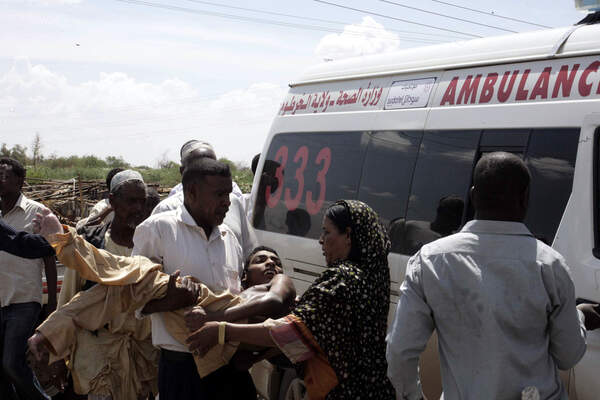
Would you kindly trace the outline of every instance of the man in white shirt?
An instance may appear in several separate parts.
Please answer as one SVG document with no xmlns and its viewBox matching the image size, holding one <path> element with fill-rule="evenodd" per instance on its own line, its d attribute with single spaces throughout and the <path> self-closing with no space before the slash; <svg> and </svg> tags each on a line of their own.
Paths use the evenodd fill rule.
<svg viewBox="0 0 600 400">
<path fill-rule="evenodd" d="M 184 169 L 182 181 L 183 185 L 184 203 L 174 210 L 152 215 L 136 228 L 133 255 L 143 255 L 157 260 L 163 264 L 163 271 L 171 274 L 177 270 L 181 270 L 182 275 L 190 275 L 200 280 L 214 291 L 229 290 L 237 295 L 241 289 L 239 269 L 243 262 L 242 248 L 232 231 L 223 221 L 230 205 L 230 194 L 232 189 L 231 174 L 228 166 L 210 158 L 205 157 L 193 161 Z M 256 398 L 249 373 L 236 371 L 228 365 L 201 379 L 198 374 L 193 359 L 187 347 L 176 340 L 168 333 L 160 313 L 162 309 L 151 301 L 141 311 L 145 314 L 151 314 L 153 344 L 161 349 L 159 365 L 159 393 L 161 400 L 180 399 L 210 399 L 217 390 L 222 391 L 223 387 L 232 389 L 231 395 L 224 397 L 233 399 Z"/>
<path fill-rule="evenodd" d="M 231 203 L 227 214 L 223 223 L 231 229 L 242 247 L 244 256 L 247 256 L 258 244 L 255 233 L 247 217 L 241 196 L 241 192 L 238 187 L 239 195 L 233 194 L 237 185 L 232 181 L 233 189 L 229 196 Z M 181 150 L 181 165 L 180 170 L 183 175 L 185 169 L 188 165 L 196 160 L 203 158 L 208 158 L 216 160 L 216 155 L 211 145 L 205 142 L 201 142 L 196 140 L 192 140 L 185 143 Z M 171 190 L 171 193 L 168 198 L 161 201 L 152 211 L 152 215 L 180 208 L 184 201 L 184 196 L 181 184 Z"/>
<path fill-rule="evenodd" d="M 433 331 L 437 329 L 441 361 L 442 383 L 445 400 L 518 399 L 525 388 L 536 387 L 542 399 L 567 399 L 567 395 L 559 377 L 558 369 L 569 369 L 579 361 L 586 349 L 583 316 L 576 310 L 574 287 L 564 260 L 557 252 L 536 239 L 522 222 L 527 212 L 530 174 L 522 160 L 513 154 L 499 152 L 484 155 L 476 165 L 471 193 L 476 219 L 467 223 L 460 232 L 427 244 L 409 260 L 393 325 L 387 339 L 388 375 L 396 389 L 399 399 L 419 399 L 423 397 L 418 378 L 418 359 Z"/>
<path fill-rule="evenodd" d="M 20 399 L 43 399 L 47 398 L 34 383 L 33 375 L 26 363 L 25 355 L 27 339 L 33 333 L 41 310 L 42 296 L 42 268 L 44 266 L 48 284 L 48 300 L 47 313 L 51 313 L 56 307 L 56 265 L 54 256 L 49 256 L 42 259 L 25 259 L 0 251 L 0 359 L 1 363 L 0 378 L 0 399 L 13 399 L 15 389 Z M 32 222 L 35 215 L 45 209 L 43 205 L 29 199 L 21 193 L 26 172 L 23 166 L 16 160 L 7 158 L 0 158 L 0 208 L 2 221 L 19 231 L 32 232 Z"/>
</svg>

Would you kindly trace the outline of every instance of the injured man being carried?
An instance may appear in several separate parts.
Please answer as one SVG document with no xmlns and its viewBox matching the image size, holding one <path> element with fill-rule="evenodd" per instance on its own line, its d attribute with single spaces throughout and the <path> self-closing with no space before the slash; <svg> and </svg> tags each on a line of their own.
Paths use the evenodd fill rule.
<svg viewBox="0 0 600 400">
<path fill-rule="evenodd" d="M 256 322 L 270 318 L 278 318 L 288 314 L 294 305 L 296 295 L 292 280 L 282 274 L 281 262 L 275 250 L 265 247 L 259 247 L 253 250 L 245 262 L 242 283 L 243 291 L 237 295 L 228 291 L 214 292 L 207 286 L 191 277 L 179 277 L 177 273 L 169 275 L 162 272 L 162 265 L 142 256 L 117 256 L 93 246 L 76 233 L 73 228 L 59 225 L 56 220 L 54 232 L 41 232 L 53 247 L 60 262 L 68 268 L 76 270 L 82 278 L 99 283 L 89 289 L 79 293 L 68 303 L 53 313 L 37 328 L 35 333 L 29 340 L 29 347 L 34 357 L 38 370 L 56 362 L 71 361 L 76 350 L 78 337 L 82 330 L 94 332 L 110 323 L 121 314 L 135 311 L 140 318 L 144 318 L 143 309 L 147 304 L 154 303 L 152 309 L 164 310 L 161 315 L 170 334 L 181 343 L 185 345 L 188 336 L 208 321 L 245 322 Z M 254 349 L 238 349 L 239 344 L 231 342 L 217 345 L 201 357 L 193 355 L 200 377 L 205 376 L 230 362 L 237 351 L 242 365 L 254 362 L 273 355 L 272 349 L 259 352 Z M 51 215 L 40 216 L 39 224 L 47 227 L 55 217 Z"/>
</svg>

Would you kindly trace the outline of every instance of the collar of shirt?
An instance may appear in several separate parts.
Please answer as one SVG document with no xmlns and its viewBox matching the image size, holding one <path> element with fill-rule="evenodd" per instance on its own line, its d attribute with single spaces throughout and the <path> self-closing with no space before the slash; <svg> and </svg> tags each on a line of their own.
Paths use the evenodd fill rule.
<svg viewBox="0 0 600 400">
<path fill-rule="evenodd" d="M 197 224 L 183 203 L 179 208 L 177 214 L 177 219 L 184 224 L 191 226 L 198 230 L 204 239 L 210 242 L 219 238 L 223 237 L 227 234 L 227 230 L 223 224 L 213 228 L 210 237 L 207 238 L 205 230 Z"/>
<path fill-rule="evenodd" d="M 473 220 L 466 223 L 460 232 L 496 234 L 509 235 L 534 236 L 524 224 L 520 222 L 485 220 Z"/>
<path fill-rule="evenodd" d="M 26 205 L 27 198 L 23 195 L 25 194 L 21 193 L 15 204 L 12 209 L 8 211 L 7 215 L 13 212 L 17 207 L 24 211 L 26 210 Z M 0 211 L 0 215 L 2 215 L 1 213 Z"/>
</svg>

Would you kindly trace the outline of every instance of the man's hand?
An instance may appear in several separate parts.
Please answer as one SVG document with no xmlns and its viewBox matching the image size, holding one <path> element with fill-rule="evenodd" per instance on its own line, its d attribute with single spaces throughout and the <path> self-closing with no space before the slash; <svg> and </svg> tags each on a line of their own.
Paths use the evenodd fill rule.
<svg viewBox="0 0 600 400">
<path fill-rule="evenodd" d="M 190 332 L 193 332 L 201 328 L 206 322 L 211 321 L 223 321 L 222 317 L 223 313 L 214 313 L 206 312 L 203 307 L 199 306 L 194 306 L 191 310 L 187 311 L 184 315 L 185 322 L 187 327 Z"/>
<path fill-rule="evenodd" d="M 50 210 L 46 208 L 39 213 L 37 213 L 32 222 L 33 228 L 34 233 L 37 233 L 47 238 L 50 234 L 64 233 L 62 225 L 54 214 Z"/>
<path fill-rule="evenodd" d="M 202 357 L 214 346 L 218 344 L 218 335 L 219 323 L 214 321 L 210 321 L 205 323 L 203 327 L 190 335 L 186 340 L 189 349 L 197 356 Z"/>
<path fill-rule="evenodd" d="M 179 278 L 180 272 L 178 269 L 169 279 L 166 295 L 162 299 L 153 300 L 146 305 L 143 310 L 143 313 L 148 314 L 159 312 L 173 311 L 182 308 L 188 307 L 196 304 L 200 291 L 200 285 L 194 281 L 192 277 Z"/>
<path fill-rule="evenodd" d="M 28 340 L 28 349 L 33 355 L 37 361 L 41 361 L 45 357 L 49 355 L 50 346 L 47 340 L 42 333 L 36 331 Z"/>
<path fill-rule="evenodd" d="M 577 306 L 578 309 L 584 313 L 585 319 L 585 326 L 587 330 L 594 330 L 600 327 L 600 305 L 598 304 L 582 303 Z"/>
<path fill-rule="evenodd" d="M 48 389 L 53 387 L 63 393 L 67 383 L 68 370 L 63 359 L 49 365 L 49 344 L 44 336 L 40 332 L 36 332 L 28 341 L 29 350 L 27 354 L 27 362 L 44 389 Z"/>
</svg>

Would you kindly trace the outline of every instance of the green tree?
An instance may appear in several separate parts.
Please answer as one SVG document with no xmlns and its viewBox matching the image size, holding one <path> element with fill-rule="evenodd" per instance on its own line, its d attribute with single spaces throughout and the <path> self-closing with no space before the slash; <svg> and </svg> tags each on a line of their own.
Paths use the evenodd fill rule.
<svg viewBox="0 0 600 400">
<path fill-rule="evenodd" d="M 121 156 L 115 157 L 117 156 L 106 156 L 105 161 L 106 165 L 110 168 L 125 168 L 127 169 L 131 167 L 129 163 L 127 163 Z"/>
<path fill-rule="evenodd" d="M 5 142 L 0 149 L 0 157 L 7 157 L 15 159 L 22 163 L 24 165 L 26 165 L 28 160 L 26 155 L 27 147 L 23 146 L 17 144 L 10 148 L 9 149 Z"/>
<path fill-rule="evenodd" d="M 42 149 L 42 145 L 41 138 L 38 132 L 36 132 L 36 134 L 32 143 L 32 161 L 34 168 L 36 168 L 43 157 L 41 151 Z"/>
<path fill-rule="evenodd" d="M 222 157 L 217 161 L 228 164 L 233 175 L 237 170 L 238 168 L 234 162 L 226 158 Z"/>
</svg>

